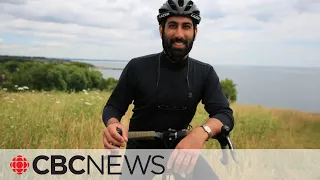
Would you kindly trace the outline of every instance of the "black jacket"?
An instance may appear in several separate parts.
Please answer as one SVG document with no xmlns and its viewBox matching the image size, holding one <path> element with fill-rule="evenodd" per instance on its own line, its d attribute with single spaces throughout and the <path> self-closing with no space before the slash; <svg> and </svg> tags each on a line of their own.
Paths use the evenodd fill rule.
<svg viewBox="0 0 320 180">
<path fill-rule="evenodd" d="M 102 118 L 105 125 L 110 118 L 114 117 L 120 120 L 133 100 L 134 105 L 133 114 L 130 121 L 129 130 L 146 130 L 165 131 L 169 128 L 178 129 L 187 128 L 195 114 L 197 106 L 200 101 L 205 105 L 205 110 L 209 113 L 209 117 L 213 117 L 219 119 L 223 124 L 228 125 L 232 130 L 234 123 L 233 112 L 225 95 L 222 91 L 219 79 L 215 71 L 211 65 L 201 62 L 190 57 L 186 60 L 174 64 L 163 52 L 135 58 L 129 61 L 121 75 L 118 83 L 107 102 L 103 110 Z M 208 118 L 203 118 L 204 123 Z"/>
</svg>

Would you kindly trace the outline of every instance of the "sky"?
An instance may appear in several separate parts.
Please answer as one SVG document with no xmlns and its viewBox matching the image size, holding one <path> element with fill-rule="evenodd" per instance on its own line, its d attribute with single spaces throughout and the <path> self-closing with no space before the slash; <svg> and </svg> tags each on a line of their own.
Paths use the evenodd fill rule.
<svg viewBox="0 0 320 180">
<path fill-rule="evenodd" d="M 162 0 L 39 0 L 0 0 L 0 55 L 44 56 L 48 57 L 94 59 L 127 60 L 137 57 L 162 51 L 161 39 L 156 18 L 159 7 L 166 1 Z M 320 0 L 193 0 L 201 12 L 202 21 L 199 26 L 199 31 L 190 56 L 204 62 L 219 65 L 260 65 L 283 66 L 320 66 Z"/>
</svg>

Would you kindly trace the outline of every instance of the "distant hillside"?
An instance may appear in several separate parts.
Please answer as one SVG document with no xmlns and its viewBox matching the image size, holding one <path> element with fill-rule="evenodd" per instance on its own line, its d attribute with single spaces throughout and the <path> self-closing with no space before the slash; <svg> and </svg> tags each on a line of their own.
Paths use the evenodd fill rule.
<svg viewBox="0 0 320 180">
<path fill-rule="evenodd" d="M 71 59 L 55 58 L 40 57 L 34 56 L 16 56 L 4 55 L 0 55 L 0 63 L 5 63 L 9 61 L 21 62 L 36 61 L 46 62 L 61 63 L 70 63 L 75 61 L 69 60 Z M 89 63 L 84 63 L 88 65 L 88 67 L 95 67 L 94 65 Z"/>
<path fill-rule="evenodd" d="M 103 59 L 71 59 L 67 58 L 67 59 L 75 61 L 84 61 L 88 62 L 92 61 L 96 61 L 111 62 L 130 62 L 127 60 L 117 60 Z"/>
<path fill-rule="evenodd" d="M 118 82 L 113 78 L 104 79 L 102 74 L 95 65 L 84 62 L 73 61 L 64 59 L 40 57 L 20 56 L 0 56 L 0 89 L 4 89 L 7 91 L 14 92 L 26 89 L 31 90 L 44 91 L 50 91 L 55 90 L 71 92 L 78 92 L 87 89 L 112 90 Z"/>
</svg>

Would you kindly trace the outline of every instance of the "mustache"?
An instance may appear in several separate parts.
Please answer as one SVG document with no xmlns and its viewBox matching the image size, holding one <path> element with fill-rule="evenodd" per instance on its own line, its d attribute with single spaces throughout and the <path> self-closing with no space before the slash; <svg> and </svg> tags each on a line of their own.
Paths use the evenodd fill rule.
<svg viewBox="0 0 320 180">
<path fill-rule="evenodd" d="M 172 44 L 176 42 L 179 43 L 187 44 L 189 42 L 185 39 L 181 38 L 173 38 L 175 39 L 171 39 L 170 42 Z"/>
</svg>

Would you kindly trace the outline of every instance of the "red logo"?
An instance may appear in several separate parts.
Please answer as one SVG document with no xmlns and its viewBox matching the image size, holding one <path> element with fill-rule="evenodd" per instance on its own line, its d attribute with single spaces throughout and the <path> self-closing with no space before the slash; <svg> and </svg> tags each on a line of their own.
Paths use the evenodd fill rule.
<svg viewBox="0 0 320 180">
<path fill-rule="evenodd" d="M 25 172 L 26 172 L 27 169 L 30 165 L 26 158 L 25 158 L 20 155 L 16 156 L 18 157 L 13 158 L 13 159 L 10 164 L 11 169 L 12 167 L 13 172 L 14 172 L 20 175 Z"/>
</svg>

